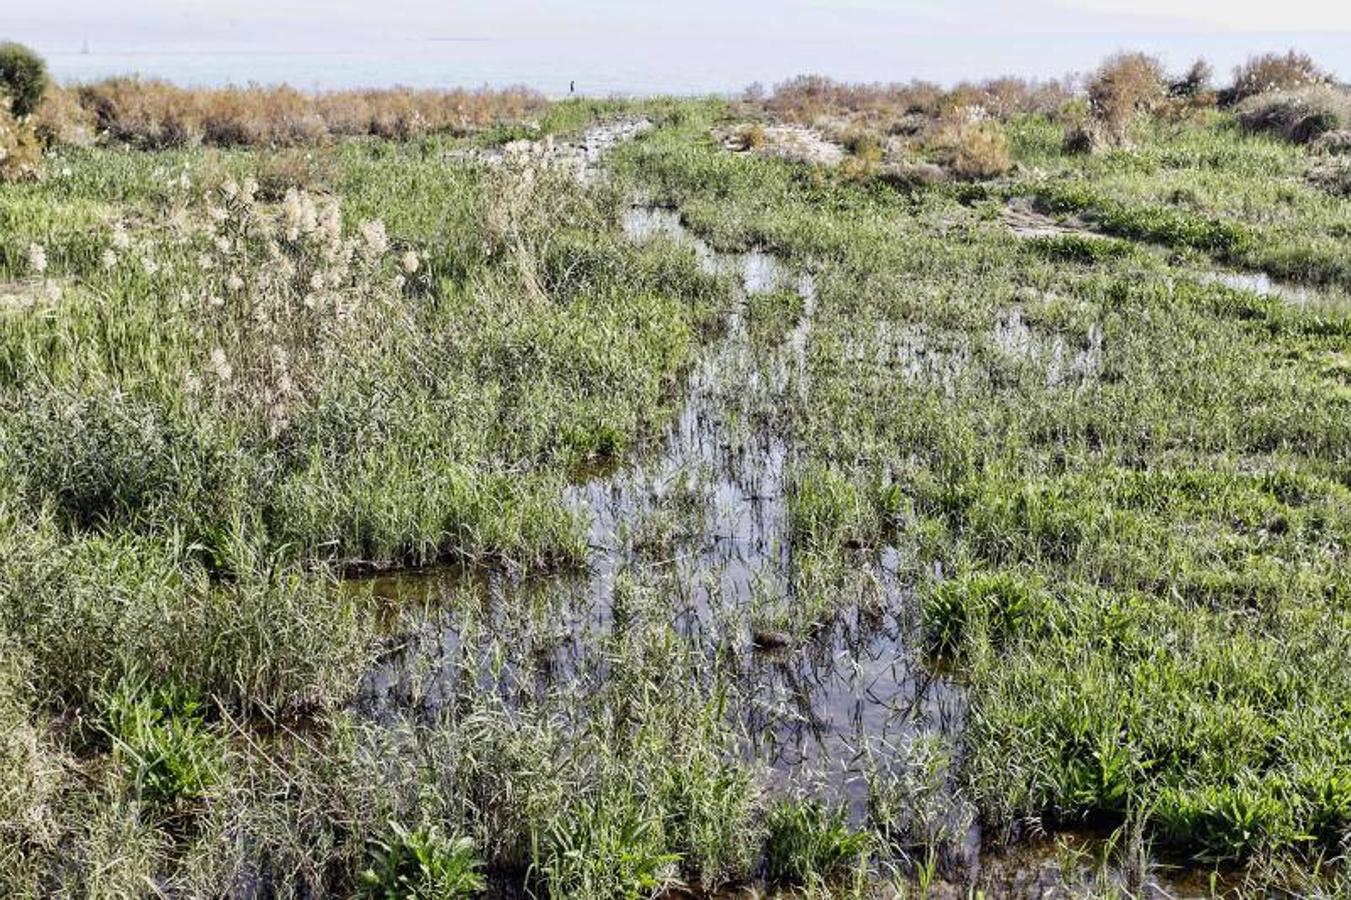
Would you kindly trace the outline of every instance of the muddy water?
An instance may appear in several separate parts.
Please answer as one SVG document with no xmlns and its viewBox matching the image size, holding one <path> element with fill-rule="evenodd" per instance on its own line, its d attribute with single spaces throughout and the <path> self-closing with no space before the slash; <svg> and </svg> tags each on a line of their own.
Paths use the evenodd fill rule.
<svg viewBox="0 0 1351 900">
<path fill-rule="evenodd" d="M 1255 272 L 1216 271 L 1201 273 L 1200 280 L 1204 283 L 1217 283 L 1235 289 L 1270 297 L 1274 297 L 1296 306 L 1305 306 L 1324 299 L 1320 293 L 1312 288 L 1276 280 L 1264 273 Z"/>
<path fill-rule="evenodd" d="M 635 138 L 652 128 L 654 123 L 646 119 L 628 119 L 591 125 L 577 138 L 556 139 L 552 134 L 538 140 L 520 140 L 509 142 L 499 147 L 479 148 L 456 151 L 452 158 L 473 160 L 495 166 L 515 161 L 532 160 L 560 168 L 584 184 L 593 182 L 602 176 L 605 156 L 617 145 Z"/>
</svg>

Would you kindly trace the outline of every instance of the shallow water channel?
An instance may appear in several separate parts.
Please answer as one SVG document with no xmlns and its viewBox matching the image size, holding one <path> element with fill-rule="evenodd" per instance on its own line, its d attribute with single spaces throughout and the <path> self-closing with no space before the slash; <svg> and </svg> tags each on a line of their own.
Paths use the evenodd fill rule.
<svg viewBox="0 0 1351 900">
<path fill-rule="evenodd" d="M 509 705 L 528 705 L 551 695 L 583 696 L 604 686 L 615 641 L 627 627 L 634 588 L 658 591 L 660 613 L 691 652 L 734 682 L 726 714 L 744 737 L 741 753 L 760 770 L 771 796 L 802 791 L 845 809 L 856 825 L 869 815 L 869 776 L 912 786 L 926 781 L 927 828 L 943 835 L 939 874 L 962 881 L 982 880 L 1004 896 L 1037 896 L 1065 885 L 1054 843 L 1034 842 L 984 859 L 974 813 L 955 787 L 967 701 L 960 684 L 925 657 L 904 551 L 894 547 L 853 553 L 841 578 L 842 613 L 804 639 L 781 626 L 800 589 L 789 518 L 788 481 L 793 452 L 791 407 L 810 392 L 807 352 L 817 300 L 817 279 L 766 252 L 721 253 L 687 230 L 677 211 L 636 204 L 624 216 L 623 231 L 633 242 L 669 241 L 689 249 L 702 268 L 730 285 L 720 334 L 699 352 L 687 375 L 677 413 L 658 437 L 615 468 L 578 479 L 561 500 L 589 525 L 586 569 L 533 577 L 498 568 L 442 568 L 373 578 L 373 593 L 401 613 L 383 656 L 362 682 L 357 707 L 372 720 L 433 719 L 465 696 L 496 695 Z M 999 321 L 990 340 L 1005 353 L 1049 355 L 1057 380 L 1090 377 L 1101 364 L 1102 334 L 1095 329 L 1082 344 L 1043 342 L 1015 308 Z M 879 335 L 877 351 L 904 357 L 903 378 L 939 377 L 963 350 L 929 353 L 930 335 Z M 798 312 L 792 327 L 769 348 L 752 336 L 747 312 L 757 296 L 795 292 Z M 1191 889 L 1160 879 L 1148 885 L 1147 896 L 1189 895 Z M 1088 847 L 1102 846 L 1098 836 L 1070 836 Z"/>
<path fill-rule="evenodd" d="M 807 390 L 805 353 L 817 291 L 811 273 L 791 271 L 764 251 L 721 254 L 687 231 L 673 210 L 633 206 L 625 217 L 624 231 L 635 242 L 666 240 L 690 247 L 706 272 L 729 276 L 734 285 L 720 337 L 699 356 L 686 380 L 681 410 L 654 445 L 617 469 L 569 486 L 563 501 L 590 522 L 588 571 L 525 579 L 503 571 L 434 570 L 381 577 L 375 594 L 427 612 L 420 639 L 399 642 L 366 678 L 359 702 L 375 718 L 405 714 L 434 715 L 462 686 L 466 648 L 457 610 L 519 607 L 522 598 L 567 615 L 552 627 L 567 636 L 544 660 L 528 646 L 504 668 L 516 673 L 498 690 L 594 674 L 605 637 L 624 624 L 615 590 L 621 581 L 676 585 L 669 609 L 675 631 L 713 659 L 734 656 L 741 704 L 732 711 L 748 738 L 747 757 L 762 762 L 771 788 L 812 787 L 817 796 L 846 805 L 856 821 L 866 815 L 865 761 L 882 765 L 920 735 L 958 735 L 965 705 L 957 686 L 924 664 L 916 641 L 907 588 L 897 573 L 897 550 L 857 557 L 851 579 L 873 601 L 857 607 L 801 645 L 747 611 L 793 603 L 794 580 L 785 483 L 792 438 L 782 429 L 748 427 L 747 400 L 777 417 L 791 392 Z M 802 301 L 798 321 L 771 354 L 753 348 L 745 319 L 746 305 L 754 296 L 793 289 Z"/>
</svg>

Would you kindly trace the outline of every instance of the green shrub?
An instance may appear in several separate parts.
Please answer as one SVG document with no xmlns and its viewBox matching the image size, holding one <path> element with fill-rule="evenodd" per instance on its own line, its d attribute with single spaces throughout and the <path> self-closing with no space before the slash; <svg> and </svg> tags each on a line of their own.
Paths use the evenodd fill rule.
<svg viewBox="0 0 1351 900">
<path fill-rule="evenodd" d="M 47 86 L 48 80 L 45 62 L 29 48 L 14 42 L 0 43 L 0 91 L 9 97 L 13 114 L 20 118 L 28 116 L 37 110 Z"/>
<path fill-rule="evenodd" d="M 371 849 L 372 865 L 362 872 L 360 883 L 360 896 L 382 900 L 455 900 L 475 895 L 486 888 L 486 880 L 480 870 L 482 865 L 472 840 L 464 837 L 449 838 L 435 824 L 426 824 L 412 830 L 392 821 L 387 836 L 374 842 Z"/>
</svg>

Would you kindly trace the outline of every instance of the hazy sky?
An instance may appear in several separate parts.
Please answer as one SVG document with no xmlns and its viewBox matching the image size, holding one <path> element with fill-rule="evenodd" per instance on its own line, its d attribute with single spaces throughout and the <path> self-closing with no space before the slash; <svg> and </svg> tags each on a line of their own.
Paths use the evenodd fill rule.
<svg viewBox="0 0 1351 900">
<path fill-rule="evenodd" d="M 1351 31 L 1351 2 L 1208 0 L 1029 0 L 1017 3 L 988 0 L 948 0 L 940 3 L 911 0 L 673 0 L 383 0 L 47 0 L 37 3 L 16 3 L 0 24 L 20 32 L 89 32 L 117 35 L 203 31 L 217 35 L 264 32 L 271 27 L 297 27 L 322 32 L 342 32 L 358 27 L 387 35 L 445 33 L 458 36 L 529 37 L 603 33 L 616 36 L 652 35 L 762 34 L 804 35 L 823 28 L 836 35 L 873 39 L 881 34 L 951 34 L 971 31 L 1065 34 L 1177 31 L 1274 32 Z"/>
<path fill-rule="evenodd" d="M 1003 73 L 1054 75 L 1081 68 L 1106 50 L 1138 46 L 1181 58 L 1193 47 L 1227 68 L 1248 52 L 1296 45 L 1308 48 L 1345 77 L 1351 74 L 1351 2 L 1215 0 L 933 0 L 505 0 L 44 0 L 37 2 L 0 1 L 12 8 L 0 20 L 0 35 L 30 42 L 51 56 L 58 76 L 84 76 L 118 64 L 114 58 L 76 60 L 67 57 L 87 42 L 95 54 L 143 54 L 125 63 L 182 80 L 268 80 L 289 75 L 279 61 L 259 62 L 257 72 L 240 60 L 170 64 L 144 54 L 278 51 L 293 48 L 311 53 L 354 49 L 368 56 L 366 68 L 337 70 L 314 65 L 289 81 L 407 80 L 413 61 L 381 46 L 397 42 L 430 43 L 429 38 L 551 42 L 541 58 L 514 57 L 527 83 L 576 71 L 604 74 L 602 61 L 593 59 L 595 45 L 627 46 L 616 54 L 616 64 L 634 84 L 710 85 L 745 75 L 829 69 L 828 74 L 903 80 L 913 76 L 947 79 Z M 451 54 L 438 77 L 497 81 L 507 78 L 511 57 L 478 49 Z M 652 58 L 651 72 L 644 70 L 644 46 L 666 46 Z M 585 54 L 562 48 L 568 42 L 591 46 Z M 724 57 L 744 46 L 744 64 Z M 669 46 L 686 41 L 679 60 Z M 704 60 L 695 49 L 701 42 L 710 47 Z M 373 65 L 383 52 L 388 69 Z M 682 76 L 677 61 L 691 70 Z"/>
</svg>

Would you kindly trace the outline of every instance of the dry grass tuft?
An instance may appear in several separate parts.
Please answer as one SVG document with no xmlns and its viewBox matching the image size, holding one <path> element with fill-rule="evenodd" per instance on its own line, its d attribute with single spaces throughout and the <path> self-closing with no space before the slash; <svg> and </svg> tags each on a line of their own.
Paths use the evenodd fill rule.
<svg viewBox="0 0 1351 900">
<path fill-rule="evenodd" d="M 1342 130 L 1324 133 L 1312 143 L 1311 148 L 1316 153 L 1338 156 L 1345 155 L 1351 155 L 1351 130 Z"/>
<path fill-rule="evenodd" d="M 743 151 L 752 151 L 762 149 L 766 144 L 767 138 L 764 126 L 759 123 L 749 123 L 739 127 L 733 136 L 732 143 L 739 149 Z"/>
<path fill-rule="evenodd" d="M 944 165 L 955 177 L 974 180 L 998 177 L 1008 173 L 1013 165 L 1007 136 L 1002 126 L 993 119 L 950 126 L 940 134 L 936 144 L 942 149 Z"/>
</svg>

